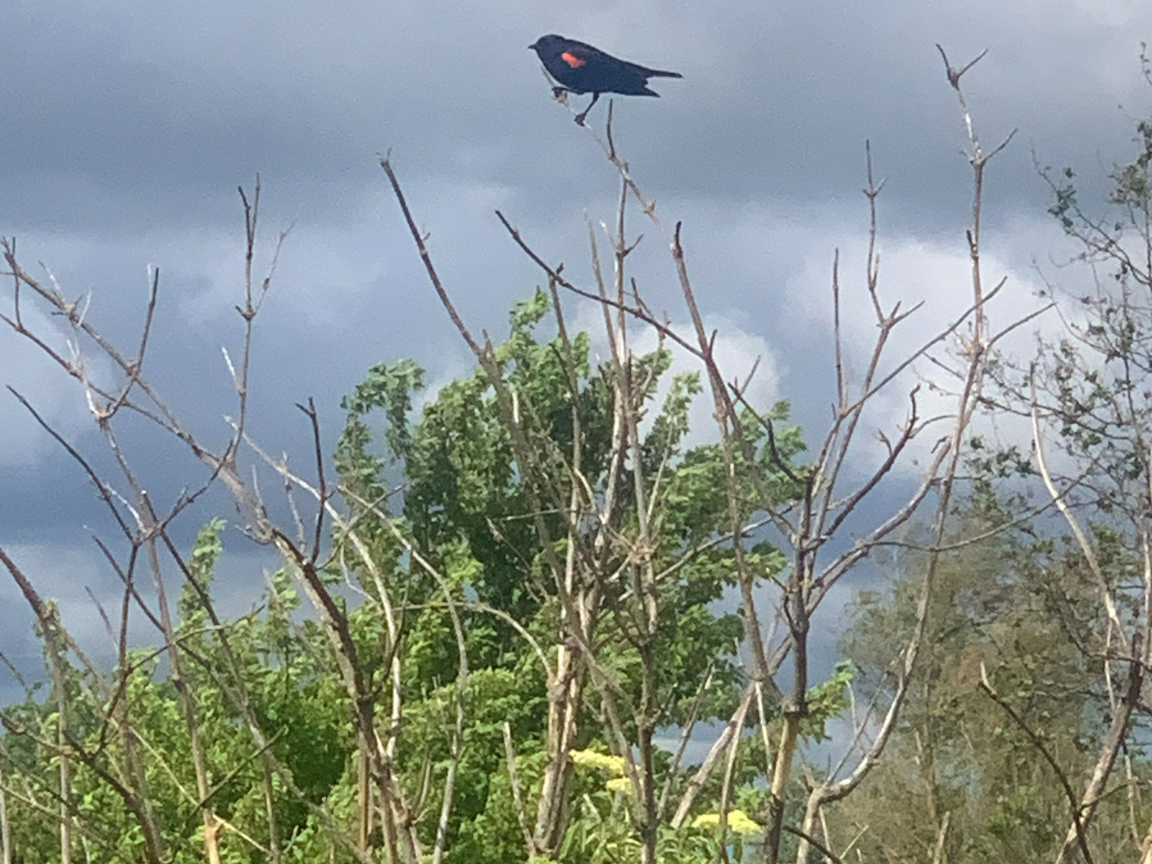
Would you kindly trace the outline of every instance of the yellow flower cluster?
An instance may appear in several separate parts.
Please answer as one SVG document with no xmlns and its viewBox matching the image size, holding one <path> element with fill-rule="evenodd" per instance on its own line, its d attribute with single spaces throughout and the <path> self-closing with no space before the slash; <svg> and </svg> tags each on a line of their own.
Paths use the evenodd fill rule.
<svg viewBox="0 0 1152 864">
<path fill-rule="evenodd" d="M 605 754 L 590 750 L 571 751 L 570 757 L 573 763 L 579 766 L 592 768 L 603 771 L 617 777 L 623 777 L 625 773 L 625 761 L 622 757 Z"/>
<path fill-rule="evenodd" d="M 763 829 L 761 825 L 751 819 L 745 811 L 738 809 L 727 812 L 727 823 L 730 830 L 741 835 L 752 835 L 760 833 Z M 714 827 L 719 825 L 720 817 L 717 812 L 698 815 L 692 823 L 693 827 Z"/>
<path fill-rule="evenodd" d="M 631 781 L 625 777 L 615 777 L 608 780 L 605 784 L 605 788 L 609 791 L 631 795 L 633 790 Z"/>
</svg>

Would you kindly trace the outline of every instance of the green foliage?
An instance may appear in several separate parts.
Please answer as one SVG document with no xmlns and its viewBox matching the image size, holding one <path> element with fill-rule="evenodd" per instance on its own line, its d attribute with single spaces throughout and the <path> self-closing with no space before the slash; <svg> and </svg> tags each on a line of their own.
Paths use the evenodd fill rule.
<svg viewBox="0 0 1152 864">
<path fill-rule="evenodd" d="M 115 860 L 142 860 L 144 841 L 138 820 L 106 780 L 111 775 L 132 790 L 142 783 L 173 862 L 202 862 L 201 824 L 193 796 L 196 785 L 188 730 L 173 681 L 163 676 L 159 655 L 151 649 L 134 649 L 117 675 L 123 675 L 123 696 L 117 697 L 131 721 L 135 744 L 131 747 L 98 719 L 110 706 L 94 703 L 82 694 L 100 692 L 88 686 L 78 690 L 70 708 L 70 747 L 89 753 L 88 761 L 72 758 L 72 794 L 77 822 L 92 832 L 89 842 Z M 342 777 L 352 744 L 346 697 L 313 653 L 323 645 L 316 627 L 296 624 L 290 618 L 299 603 L 283 574 L 276 574 L 265 600 L 268 611 L 264 617 L 247 616 L 227 623 L 229 646 L 242 669 L 252 708 L 277 757 L 307 797 L 301 802 L 276 782 L 275 811 L 282 836 L 298 843 L 314 833 L 306 803 L 323 804 Z M 218 814 L 266 845 L 267 819 L 260 764 L 249 731 L 238 721 L 235 705 L 220 683 L 231 678 L 218 641 L 207 636 L 204 604 L 199 593 L 186 587 L 180 598 L 182 644 L 188 648 L 182 685 L 194 694 L 207 771 L 218 783 L 212 799 Z M 4 711 L 34 736 L 9 729 L 0 752 L 5 777 L 19 776 L 34 800 L 51 799 L 59 757 L 49 748 L 59 716 L 51 709 L 55 699 L 41 701 L 33 697 Z M 9 810 L 16 845 L 27 862 L 59 860 L 54 825 L 10 797 Z M 205 592 L 212 583 L 224 522 L 214 519 L 202 528 L 189 560 L 189 571 Z M 251 846 L 226 830 L 222 836 L 222 860 L 233 862 L 263 861 Z M 135 760 L 143 775 L 135 777 L 130 767 Z"/>
<path fill-rule="evenodd" d="M 495 348 L 494 358 L 503 374 L 504 398 L 481 370 L 448 384 L 425 404 L 417 422 L 407 426 L 407 400 L 389 386 L 402 378 L 416 385 L 422 374 L 412 367 L 381 367 L 343 403 L 350 413 L 342 459 L 359 472 L 340 479 L 381 491 L 383 466 L 395 462 L 404 481 L 402 523 L 424 556 L 449 576 L 465 619 L 470 666 L 468 748 L 454 811 L 458 816 L 450 860 L 499 861 L 523 845 L 502 774 L 503 754 L 498 719 L 513 719 L 521 758 L 529 756 L 543 739 L 545 708 L 542 671 L 519 632 L 493 611 L 507 614 L 546 641 L 559 611 L 554 586 L 546 579 L 542 527 L 553 539 L 566 533 L 562 514 L 529 515 L 549 483 L 568 484 L 568 474 L 555 469 L 577 452 L 582 473 L 594 491 L 602 493 L 612 474 L 614 367 L 593 367 L 586 333 L 540 341 L 535 334 L 550 310 L 547 296 L 539 291 L 512 311 L 510 339 Z M 713 609 L 730 584 L 734 568 L 729 547 L 712 544 L 661 583 L 662 614 L 655 638 L 663 724 L 682 722 L 696 702 L 699 683 L 711 672 L 712 683 L 701 705 L 703 719 L 725 715 L 734 707 L 739 677 L 732 650 L 743 634 L 739 617 Z M 660 496 L 656 566 L 665 569 L 728 527 L 724 469 L 719 448 L 710 444 L 684 449 L 690 402 L 702 390 L 697 373 L 674 375 L 642 445 L 643 474 Z M 411 693 L 423 694 L 406 712 L 413 733 L 401 739 L 403 755 L 416 740 L 437 779 L 446 762 L 457 656 L 443 607 L 430 601 L 411 617 L 403 665 Z M 609 649 L 604 657 L 626 689 L 639 693 L 641 666 L 635 650 L 607 618 L 600 638 Z M 665 350 L 638 357 L 629 373 L 639 399 L 653 400 L 672 360 Z M 514 399 L 519 429 L 538 457 L 538 464 L 518 464 L 500 398 Z M 399 561 L 407 597 L 433 601 L 440 590 L 423 571 Z M 753 548 L 749 558 L 767 573 L 782 570 L 784 558 L 768 543 Z M 385 454 L 372 454 L 371 414 L 381 410 Z M 782 428 L 781 448 L 791 457 L 803 447 L 795 430 Z M 499 680 L 514 688 L 499 697 L 478 682 Z M 633 475 L 626 469 L 616 494 L 629 497 Z M 635 531 L 625 508 L 618 531 Z M 582 726 L 596 729 L 594 701 Z M 776 420 L 786 419 L 786 407 L 777 406 Z M 565 541 L 557 541 L 556 555 L 565 555 Z"/>
<path fill-rule="evenodd" d="M 549 696 L 544 663 L 555 663 L 562 604 L 548 561 L 565 561 L 571 543 L 591 549 L 592 520 L 570 536 L 565 514 L 546 504 L 572 496 L 573 462 L 594 498 L 632 502 L 639 481 L 652 508 L 649 554 L 659 587 L 660 616 L 650 638 L 656 728 L 729 716 L 745 683 L 735 655 L 744 627 L 725 600 L 736 568 L 730 543 L 716 541 L 730 526 L 724 458 L 715 443 L 689 444 L 689 407 L 702 388 L 698 373 L 670 374 L 672 355 L 663 348 L 633 359 L 627 369 L 593 361 L 587 334 L 541 336 L 550 310 L 549 296 L 539 291 L 513 309 L 509 338 L 493 348 L 499 387 L 480 368 L 446 385 L 414 411 L 425 373 L 411 361 L 376 365 L 341 403 L 347 418 L 333 458 L 354 533 L 333 531 L 331 560 L 318 574 L 347 618 L 356 653 L 378 698 L 377 723 L 388 722 L 391 657 L 397 657 L 404 703 L 392 763 L 400 789 L 419 806 L 415 830 L 427 848 L 434 842 L 459 707 L 464 709 L 464 735 L 445 850 L 448 864 L 501 864 L 526 858 L 505 751 L 505 726 L 513 743 L 517 780 L 531 824 L 544 768 Z M 329 829 L 357 834 L 357 754 L 351 701 L 322 626 L 303 612 L 291 571 L 272 573 L 259 611 L 225 621 L 212 617 L 215 569 L 224 550 L 225 522 L 215 518 L 202 527 L 191 550 L 175 612 L 181 676 L 176 680 L 162 651 L 132 650 L 117 674 L 123 693 L 114 696 L 71 668 L 69 734 L 92 760 L 72 760 L 76 816 L 113 860 L 139 860 L 144 852 L 140 816 L 106 781 L 115 776 L 127 789 L 144 789 L 172 862 L 201 860 L 204 840 L 184 692 L 190 697 L 215 813 L 229 825 L 220 835 L 222 861 L 261 862 L 270 838 L 266 786 L 269 781 L 283 861 L 351 860 Z M 597 661 L 612 674 L 625 701 L 638 704 L 647 670 L 629 615 L 637 519 L 631 504 L 613 510 L 609 544 L 595 550 L 604 573 L 623 574 L 598 586 Z M 591 776 L 575 767 L 564 791 L 570 823 L 557 859 L 568 864 L 618 861 L 638 848 L 628 780 Z M 31 696 L 5 713 L 35 735 L 9 730 L 0 754 L 4 775 L 24 777 L 38 800 L 51 800 L 56 768 L 54 698 Z M 720 842 L 713 829 L 659 829 L 661 862 L 713 861 Z M 734 799 L 763 819 L 762 748 L 752 720 L 735 776 Z M 755 500 L 750 471 L 784 500 L 798 491 L 782 474 L 761 432 L 750 433 L 752 463 L 737 466 L 745 501 Z M 842 711 L 851 668 L 839 667 L 831 680 L 812 688 L 806 735 L 821 739 L 826 721 Z M 53 860 L 53 826 L 14 800 L 15 834 L 28 862 Z M 603 704 L 589 685 L 577 719 L 576 748 L 604 744 Z M 770 580 L 787 567 L 779 548 L 759 537 L 745 552 L 753 573 Z M 617 398 L 627 398 L 646 419 L 636 466 L 615 413 Z M 804 448 L 782 402 L 770 411 L 782 457 L 792 462 Z M 382 585 L 397 606 L 398 641 L 375 603 L 358 603 L 339 587 L 346 581 L 372 598 Z M 470 676 L 461 695 L 459 649 L 447 608 L 449 596 L 462 620 Z M 246 717 L 258 723 L 279 771 L 267 776 Z M 129 738 L 105 724 L 110 699 L 120 702 L 133 727 Z M 740 860 L 747 833 L 729 833 L 729 860 Z M 717 807 L 719 790 L 713 777 L 697 808 Z M 671 757 L 656 754 L 657 783 L 669 777 Z M 682 789 L 686 765 L 670 781 Z"/>
<path fill-rule="evenodd" d="M 178 613 L 184 626 L 192 629 L 202 626 L 208 617 L 199 591 L 209 592 L 216 563 L 223 550 L 221 535 L 226 525 L 225 519 L 213 518 L 205 525 L 199 531 L 188 562 L 189 578 L 183 586 L 178 604 Z"/>
<path fill-rule="evenodd" d="M 950 554 L 941 564 L 919 668 L 920 674 L 882 759 L 867 783 L 842 805 L 849 822 L 868 822 L 872 827 L 860 848 L 866 859 L 886 854 L 903 857 L 931 854 L 943 816 L 950 815 L 944 851 L 949 861 L 1054 860 L 1071 816 L 1060 781 L 1020 725 L 980 689 L 982 666 L 993 689 L 1041 739 L 1070 779 L 1089 776 L 1110 712 L 1097 661 L 1083 650 L 1102 634 L 1102 614 L 1080 553 L 1041 537 L 1031 527 L 1028 531 L 1004 532 Z M 890 661 L 912 630 L 923 571 L 923 554 L 908 554 L 892 561 L 895 576 L 884 591 L 861 593 L 843 646 L 860 670 L 855 684 L 867 695 L 891 693 Z M 1093 841 L 1106 845 L 1125 836 L 1128 814 L 1121 794 L 1111 806 L 1100 806 Z M 979 506 L 957 526 L 957 537 L 987 534 L 989 526 Z M 1143 774 L 1149 767 L 1134 761 L 1134 769 Z"/>
<path fill-rule="evenodd" d="M 829 740 L 826 731 L 826 725 L 829 720 L 842 716 L 849 708 L 847 689 L 855 677 L 854 664 L 849 660 L 841 660 L 836 665 L 830 677 L 825 681 L 809 689 L 807 696 L 808 713 L 802 724 L 802 734 L 818 742 Z"/>
</svg>

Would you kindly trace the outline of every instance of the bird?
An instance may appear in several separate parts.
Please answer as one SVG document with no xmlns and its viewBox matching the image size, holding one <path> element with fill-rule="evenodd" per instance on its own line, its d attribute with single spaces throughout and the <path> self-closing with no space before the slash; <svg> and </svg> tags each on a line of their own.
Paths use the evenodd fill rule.
<svg viewBox="0 0 1152 864">
<path fill-rule="evenodd" d="M 592 100 L 584 111 L 574 118 L 582 126 L 587 115 L 604 92 L 632 95 L 660 96 L 647 87 L 649 77 L 682 78 L 680 73 L 649 68 L 614 57 L 590 45 L 555 34 L 541 36 L 528 48 L 535 51 L 548 73 L 560 86 L 553 88 L 556 96 L 566 92 L 577 94 L 592 93 Z"/>
</svg>

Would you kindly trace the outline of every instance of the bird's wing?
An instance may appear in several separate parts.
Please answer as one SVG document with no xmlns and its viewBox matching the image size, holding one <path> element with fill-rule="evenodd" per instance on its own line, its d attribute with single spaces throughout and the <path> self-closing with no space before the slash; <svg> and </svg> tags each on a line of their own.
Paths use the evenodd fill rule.
<svg viewBox="0 0 1152 864">
<path fill-rule="evenodd" d="M 590 61 L 594 61 L 601 52 L 596 49 L 582 43 L 572 42 L 565 46 L 558 59 L 573 70 L 584 68 Z"/>
</svg>

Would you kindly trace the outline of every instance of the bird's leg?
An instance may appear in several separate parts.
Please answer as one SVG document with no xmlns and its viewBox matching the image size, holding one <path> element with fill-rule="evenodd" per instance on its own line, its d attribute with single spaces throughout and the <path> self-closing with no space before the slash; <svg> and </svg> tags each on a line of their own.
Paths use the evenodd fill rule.
<svg viewBox="0 0 1152 864">
<path fill-rule="evenodd" d="M 592 100 L 583 112 L 576 116 L 575 121 L 577 124 L 583 126 L 587 115 L 598 100 L 600 96 L 600 92 L 594 92 Z"/>
</svg>

